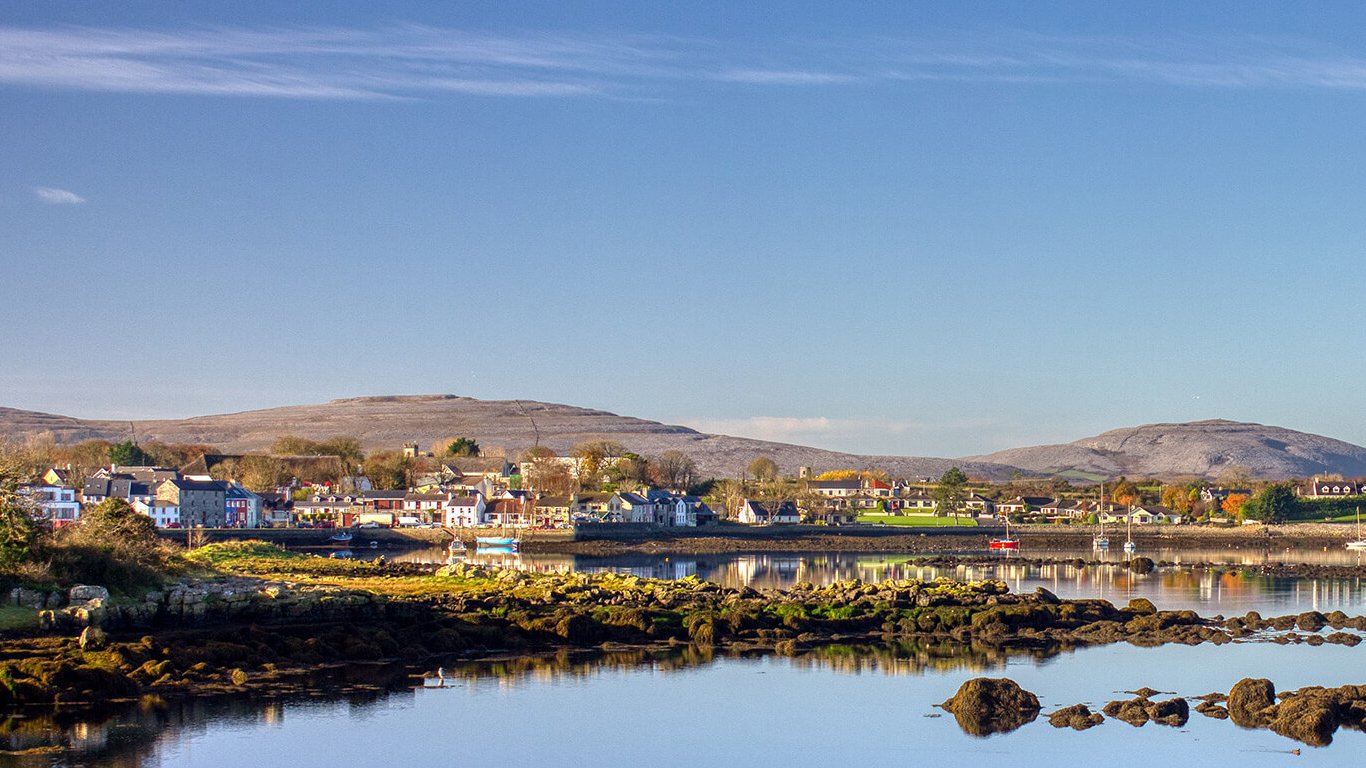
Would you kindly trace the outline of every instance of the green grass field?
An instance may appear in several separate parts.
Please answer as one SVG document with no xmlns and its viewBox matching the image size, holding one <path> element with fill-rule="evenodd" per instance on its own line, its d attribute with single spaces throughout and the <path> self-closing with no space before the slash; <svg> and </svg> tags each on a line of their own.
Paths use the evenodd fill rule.
<svg viewBox="0 0 1366 768">
<path fill-rule="evenodd" d="M 901 516 L 885 514 L 861 514 L 856 517 L 856 522 L 860 524 L 883 524 L 891 526 L 924 527 L 955 527 L 955 522 L 953 518 L 934 517 L 926 515 L 909 515 Z M 957 521 L 957 527 L 973 527 L 977 525 L 976 521 L 970 518 L 960 517 Z"/>
</svg>

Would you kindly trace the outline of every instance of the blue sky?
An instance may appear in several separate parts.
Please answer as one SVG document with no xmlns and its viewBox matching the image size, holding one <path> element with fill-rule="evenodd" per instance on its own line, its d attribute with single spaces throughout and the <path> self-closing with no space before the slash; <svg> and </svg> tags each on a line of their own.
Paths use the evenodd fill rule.
<svg viewBox="0 0 1366 768">
<path fill-rule="evenodd" d="M 865 4 L 854 10 L 822 4 L 501 3 L 463 9 L 399 3 L 68 4 L 13 2 L 0 9 L 0 338 L 0 404 L 88 417 L 177 417 L 371 394 L 439 392 L 563 402 L 718 431 L 866 452 L 953 456 L 1083 437 L 1113 427 L 1220 417 L 1271 423 L 1366 444 L 1356 383 L 1366 377 L 1359 295 L 1365 200 L 1366 10 L 1354 4 L 1251 8 L 1243 4 Z"/>
</svg>

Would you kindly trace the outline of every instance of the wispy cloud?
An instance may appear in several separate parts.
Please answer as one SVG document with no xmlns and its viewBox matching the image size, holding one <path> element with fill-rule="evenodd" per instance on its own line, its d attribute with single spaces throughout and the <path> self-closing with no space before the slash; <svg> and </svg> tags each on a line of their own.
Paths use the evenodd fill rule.
<svg viewBox="0 0 1366 768">
<path fill-rule="evenodd" d="M 904 86 L 918 82 L 976 82 L 1031 85 L 1140 82 L 1182 87 L 1366 90 L 1366 56 L 1305 40 L 1242 36 L 1156 38 L 1043 35 L 1016 31 L 939 33 L 909 38 L 874 36 L 833 40 L 774 40 L 762 45 L 670 36 L 560 32 L 487 32 L 394 24 L 384 28 L 205 28 L 171 31 L 119 28 L 69 27 L 44 28 L 0 27 L 0 84 L 51 89 L 323 99 L 410 99 L 449 93 L 485 96 L 654 98 L 671 95 L 689 83 L 728 83 L 738 87 Z"/>
<path fill-rule="evenodd" d="M 37 198 L 42 202 L 55 205 L 78 205 L 86 202 L 85 198 L 73 192 L 63 189 L 47 187 L 34 187 L 33 191 Z"/>
<path fill-rule="evenodd" d="M 782 442 L 827 445 L 833 442 L 844 442 L 851 439 L 865 439 L 910 434 L 922 429 L 924 425 L 911 421 L 851 418 L 758 416 L 738 419 L 708 418 L 683 419 L 679 422 L 704 432 Z"/>
</svg>

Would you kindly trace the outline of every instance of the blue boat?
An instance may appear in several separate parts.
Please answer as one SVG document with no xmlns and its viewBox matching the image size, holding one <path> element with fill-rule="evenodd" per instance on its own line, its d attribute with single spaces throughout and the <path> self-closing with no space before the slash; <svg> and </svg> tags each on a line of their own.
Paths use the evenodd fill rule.
<svg viewBox="0 0 1366 768">
<path fill-rule="evenodd" d="M 519 541 L 517 537 L 501 536 L 480 536 L 476 537 L 476 548 L 487 548 L 491 547 L 516 549 L 519 545 Z"/>
</svg>

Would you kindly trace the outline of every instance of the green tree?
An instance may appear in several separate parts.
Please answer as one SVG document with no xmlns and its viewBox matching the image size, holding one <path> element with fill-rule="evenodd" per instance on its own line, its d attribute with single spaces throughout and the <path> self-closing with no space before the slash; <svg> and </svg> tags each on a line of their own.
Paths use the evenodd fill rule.
<svg viewBox="0 0 1366 768">
<path fill-rule="evenodd" d="M 1242 507 L 1242 513 L 1245 518 L 1273 524 L 1284 522 L 1299 518 L 1302 504 L 1290 484 L 1283 483 L 1269 486 L 1248 500 Z"/>
<path fill-rule="evenodd" d="M 108 458 L 110 463 L 121 466 L 147 466 L 153 464 L 153 457 L 132 441 L 124 441 L 110 446 L 108 450 Z"/>
<path fill-rule="evenodd" d="M 477 442 L 471 438 L 462 436 L 456 438 L 448 443 L 445 448 L 445 455 L 455 457 L 474 457 L 478 456 L 480 452 L 480 448 Z"/>
<path fill-rule="evenodd" d="M 155 522 L 149 516 L 138 513 L 122 498 L 111 497 L 83 514 L 78 528 L 82 538 L 92 543 L 116 543 L 126 547 L 141 548 L 154 546 L 158 541 Z"/>
<path fill-rule="evenodd" d="M 748 474 L 756 480 L 760 482 L 771 482 L 776 480 L 778 473 L 778 467 L 774 459 L 764 456 L 753 459 L 748 466 Z"/>
<path fill-rule="evenodd" d="M 40 530 L 32 513 L 32 504 L 17 493 L 18 486 L 25 478 L 15 457 L 4 455 L 0 457 L 0 568 L 9 569 L 29 559 L 39 542 Z"/>
<path fill-rule="evenodd" d="M 957 517 L 966 500 L 966 486 L 969 478 L 956 466 L 944 472 L 941 477 L 934 493 L 936 515 L 943 516 L 953 516 L 957 525 Z"/>
</svg>

